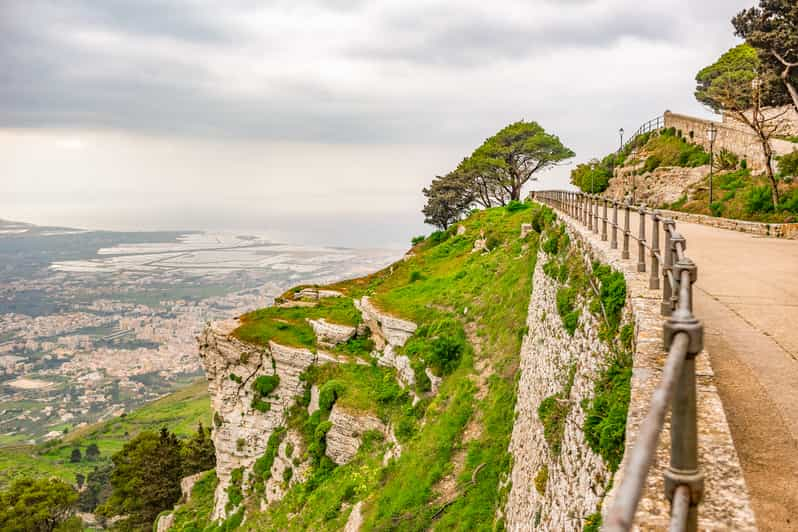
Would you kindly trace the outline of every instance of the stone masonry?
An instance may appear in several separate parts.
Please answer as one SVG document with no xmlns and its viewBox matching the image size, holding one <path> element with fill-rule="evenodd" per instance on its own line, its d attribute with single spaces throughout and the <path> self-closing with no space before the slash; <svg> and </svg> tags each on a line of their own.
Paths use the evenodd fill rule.
<svg viewBox="0 0 798 532">
<path fill-rule="evenodd" d="M 699 453 L 700 466 L 705 476 L 705 498 L 699 509 L 699 527 L 703 530 L 755 530 L 754 517 L 739 461 L 706 352 L 702 352 L 697 358 Z M 661 291 L 648 289 L 648 273 L 637 273 L 635 260 L 621 260 L 619 250 L 611 250 L 609 244 L 567 215 L 558 212 L 560 219 L 567 223 L 572 239 L 584 240 L 595 259 L 623 272 L 627 282 L 627 304 L 631 311 L 635 325 L 635 343 L 631 398 L 626 431 L 626 452 L 614 482 L 614 490 L 620 485 L 641 423 L 647 411 L 651 396 L 661 378 L 663 361 L 666 355 L 662 343 L 663 319 L 660 314 Z M 642 530 L 662 530 L 668 528 L 669 504 L 664 497 L 663 475 L 669 460 L 669 427 L 667 422 L 660 439 L 655 461 L 649 472 L 647 484 L 636 515 L 636 525 Z M 615 492 L 611 490 L 604 502 L 603 509 L 605 513 L 611 506 Z"/>
</svg>

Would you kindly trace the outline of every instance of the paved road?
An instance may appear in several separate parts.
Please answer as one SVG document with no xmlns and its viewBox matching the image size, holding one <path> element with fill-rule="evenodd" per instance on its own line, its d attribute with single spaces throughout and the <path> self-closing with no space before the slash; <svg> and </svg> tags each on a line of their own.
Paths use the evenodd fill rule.
<svg viewBox="0 0 798 532">
<path fill-rule="evenodd" d="M 698 264 L 699 274 L 695 292 L 695 313 L 706 325 L 706 348 L 710 355 L 718 386 L 751 495 L 758 525 L 761 530 L 798 530 L 798 240 L 785 240 L 757 237 L 741 233 L 679 222 L 676 227 L 687 239 L 689 256 Z"/>
</svg>

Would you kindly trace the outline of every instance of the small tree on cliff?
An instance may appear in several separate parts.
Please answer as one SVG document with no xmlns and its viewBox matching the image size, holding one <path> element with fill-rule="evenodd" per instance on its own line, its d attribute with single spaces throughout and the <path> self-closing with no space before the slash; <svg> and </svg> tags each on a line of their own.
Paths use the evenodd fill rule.
<svg viewBox="0 0 798 532">
<path fill-rule="evenodd" d="M 743 38 L 758 51 L 763 66 L 773 73 L 781 80 L 782 84 L 774 84 L 774 88 L 782 89 L 771 96 L 771 105 L 779 105 L 791 102 L 798 111 L 798 3 L 794 0 L 760 0 L 759 6 L 743 10 L 733 18 L 732 23 L 738 36 Z"/>
<path fill-rule="evenodd" d="M 763 111 L 764 96 L 768 93 L 774 79 L 765 75 L 760 75 L 760 62 L 755 49 L 746 44 L 730 49 L 715 63 L 702 69 L 696 76 L 697 85 L 695 96 L 697 100 L 716 112 L 725 112 L 751 129 L 759 139 L 765 158 L 765 167 L 771 186 L 771 194 L 774 207 L 778 205 L 779 196 L 777 184 L 772 166 L 773 150 L 769 140 L 779 133 L 782 113 L 766 115 Z"/>
<path fill-rule="evenodd" d="M 427 201 L 421 212 L 425 215 L 425 222 L 445 230 L 453 223 L 459 220 L 463 214 L 473 203 L 474 197 L 469 185 L 468 179 L 462 174 L 455 171 L 443 176 L 439 176 L 434 179 L 429 187 L 422 189 Z"/>
<path fill-rule="evenodd" d="M 574 152 L 563 145 L 557 136 L 547 133 L 537 122 L 526 122 L 522 120 L 507 126 L 485 141 L 471 156 L 472 164 L 489 171 L 491 176 L 508 195 L 510 200 L 520 200 L 522 187 L 529 181 L 536 178 L 538 173 L 554 166 L 561 162 L 574 157 Z"/>
</svg>

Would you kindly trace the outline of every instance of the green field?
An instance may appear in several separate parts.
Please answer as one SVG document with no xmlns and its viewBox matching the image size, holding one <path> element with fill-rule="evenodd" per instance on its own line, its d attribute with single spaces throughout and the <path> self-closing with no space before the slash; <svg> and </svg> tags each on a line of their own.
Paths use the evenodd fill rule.
<svg viewBox="0 0 798 532">
<path fill-rule="evenodd" d="M 144 430 L 158 430 L 165 426 L 180 436 L 187 436 L 195 431 L 199 421 L 210 427 L 211 413 L 206 381 L 202 380 L 128 414 L 103 422 L 79 428 L 65 435 L 62 439 L 35 446 L 13 444 L 13 436 L 5 438 L 0 449 L 0 487 L 21 476 L 55 476 L 74 484 L 76 472 L 86 474 L 96 466 L 109 461 L 111 456 L 122 448 L 129 439 Z M 95 442 L 100 450 L 100 458 L 94 462 L 85 458 L 86 447 Z M 70 456 L 74 448 L 79 448 L 84 456 L 80 463 L 70 463 Z"/>
</svg>

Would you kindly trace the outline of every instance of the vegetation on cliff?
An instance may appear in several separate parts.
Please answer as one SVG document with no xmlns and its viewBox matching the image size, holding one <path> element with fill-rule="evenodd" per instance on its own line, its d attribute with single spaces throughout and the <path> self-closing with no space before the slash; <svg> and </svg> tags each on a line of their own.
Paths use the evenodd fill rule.
<svg viewBox="0 0 798 532">
<path fill-rule="evenodd" d="M 304 446 L 298 460 L 308 460 L 310 471 L 297 482 L 285 483 L 287 494 L 262 512 L 252 510 L 243 525 L 245 529 L 330 530 L 343 528 L 352 505 L 359 501 L 365 529 L 417 530 L 430 527 L 443 530 L 500 527 L 510 463 L 508 445 L 513 423 L 515 375 L 525 322 L 539 232 L 556 218 L 546 206 L 521 204 L 477 212 L 462 222 L 464 233 L 453 228 L 418 241 L 406 259 L 372 275 L 326 287 L 344 294 L 343 298 L 323 300 L 315 307 L 276 307 L 250 313 L 237 334 L 264 343 L 276 337 L 298 339 L 303 319 L 310 316 L 335 321 L 333 314 L 365 295 L 382 311 L 418 324 L 417 330 L 398 353 L 409 358 L 417 377 L 415 390 L 399 386 L 396 369 L 347 361 L 311 367 L 303 376 L 308 387 L 315 385 L 319 390 L 319 411 L 307 414 L 308 394 L 298 398 L 286 426 L 302 435 Z M 327 420 L 333 405 L 346 411 L 371 413 L 390 426 L 402 448 L 401 455 L 383 463 L 383 453 L 395 445 L 378 432 L 367 433 L 355 459 L 337 467 L 325 454 L 325 436 L 331 424 Z M 536 231 L 520 239 L 521 223 L 535 220 Z M 441 380 L 437 394 L 432 394 L 426 372 Z M 490 251 L 474 250 L 476 240 L 490 240 Z M 357 317 L 343 322 L 337 314 L 338 322 L 355 325 Z M 316 347 L 309 339 L 299 344 L 305 347 Z M 279 330 L 274 323 L 288 325 Z M 420 398 L 413 402 L 413 390 Z"/>
</svg>

